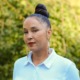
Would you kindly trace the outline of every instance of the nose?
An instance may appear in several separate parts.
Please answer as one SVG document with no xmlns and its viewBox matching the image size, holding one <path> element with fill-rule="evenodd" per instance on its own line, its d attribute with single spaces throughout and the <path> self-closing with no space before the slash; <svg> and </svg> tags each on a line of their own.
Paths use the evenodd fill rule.
<svg viewBox="0 0 80 80">
<path fill-rule="evenodd" d="M 27 39 L 30 40 L 32 39 L 32 33 L 30 31 L 27 35 Z"/>
</svg>

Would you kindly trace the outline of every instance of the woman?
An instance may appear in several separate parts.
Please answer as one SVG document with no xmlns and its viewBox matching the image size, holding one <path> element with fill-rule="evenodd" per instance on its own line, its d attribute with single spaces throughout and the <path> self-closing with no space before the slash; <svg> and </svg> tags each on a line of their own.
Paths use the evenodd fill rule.
<svg viewBox="0 0 80 80">
<path fill-rule="evenodd" d="M 51 34 L 51 27 L 50 23 L 48 19 L 49 15 L 46 8 L 43 4 L 38 4 L 35 9 L 35 13 L 31 15 L 26 18 L 23 24 L 24 36 L 24 40 L 27 46 L 29 47 L 30 51 L 28 55 L 29 56 L 26 56 L 17 60 L 14 65 L 13 76 L 13 80 L 80 80 L 79 75 L 79 73 L 74 63 L 71 61 L 56 54 L 56 52 L 51 48 L 49 48 L 49 41 Z"/>
</svg>

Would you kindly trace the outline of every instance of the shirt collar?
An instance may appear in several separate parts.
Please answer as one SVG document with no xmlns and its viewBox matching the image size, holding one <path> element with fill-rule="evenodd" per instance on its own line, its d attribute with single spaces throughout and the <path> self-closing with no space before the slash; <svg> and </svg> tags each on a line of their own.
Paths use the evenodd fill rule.
<svg viewBox="0 0 80 80">
<path fill-rule="evenodd" d="M 53 63 L 53 61 L 54 63 L 57 55 L 55 51 L 53 50 L 55 49 L 50 48 L 51 52 L 48 58 L 40 64 L 38 65 L 42 65 L 42 64 L 49 69 Z M 33 51 L 30 51 L 27 57 L 27 59 L 24 64 L 24 65 L 28 65 L 30 62 L 30 64 L 34 65 L 31 58 L 32 52 Z"/>
<path fill-rule="evenodd" d="M 49 56 L 43 63 L 48 69 L 52 66 L 55 61 L 57 55 L 55 51 L 53 50 L 55 49 L 50 48 L 51 52 L 52 51 Z"/>
<path fill-rule="evenodd" d="M 25 61 L 24 65 L 28 65 L 30 62 L 32 65 L 31 54 L 32 56 L 32 52 L 31 50 L 27 56 L 27 60 Z"/>
</svg>

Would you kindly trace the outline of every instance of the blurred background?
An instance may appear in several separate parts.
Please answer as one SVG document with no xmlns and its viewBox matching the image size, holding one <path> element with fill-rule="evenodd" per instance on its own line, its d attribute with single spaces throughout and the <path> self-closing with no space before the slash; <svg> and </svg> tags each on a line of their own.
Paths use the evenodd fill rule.
<svg viewBox="0 0 80 80">
<path fill-rule="evenodd" d="M 52 28 L 52 35 L 50 41 L 50 46 L 55 49 L 56 53 L 64 57 L 66 57 L 73 61 L 76 65 L 79 70 L 80 70 L 80 0 L 0 0 L 0 80 L 12 80 L 13 69 L 14 63 L 17 59 L 28 54 L 29 50 L 28 49 L 25 45 L 24 41 L 23 40 L 23 22 L 26 17 L 31 14 L 34 13 L 35 6 L 39 3 L 41 3 L 45 4 L 49 12 L 50 16 L 50 20 Z"/>
</svg>

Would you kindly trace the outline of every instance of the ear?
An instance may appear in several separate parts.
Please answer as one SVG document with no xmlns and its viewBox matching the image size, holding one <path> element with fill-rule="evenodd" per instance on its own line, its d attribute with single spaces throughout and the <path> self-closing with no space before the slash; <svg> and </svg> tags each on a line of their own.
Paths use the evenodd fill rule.
<svg viewBox="0 0 80 80">
<path fill-rule="evenodd" d="M 49 27 L 47 30 L 47 39 L 49 40 L 51 36 L 52 32 L 52 31 Z"/>
</svg>

